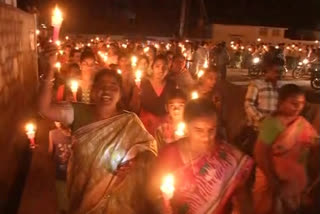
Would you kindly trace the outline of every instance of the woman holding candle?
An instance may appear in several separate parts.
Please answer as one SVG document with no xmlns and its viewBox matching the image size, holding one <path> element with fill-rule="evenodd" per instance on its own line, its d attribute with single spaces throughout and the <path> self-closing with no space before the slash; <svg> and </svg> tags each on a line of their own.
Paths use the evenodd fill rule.
<svg viewBox="0 0 320 214">
<path fill-rule="evenodd" d="M 68 167 L 67 179 L 68 193 L 70 202 L 69 209 L 69 213 L 142 213 L 146 213 L 145 208 L 144 186 L 148 165 L 155 156 L 157 152 L 156 144 L 151 135 L 146 132 L 142 124 L 136 115 L 132 113 L 122 111 L 118 105 L 121 98 L 121 78 L 116 72 L 108 70 L 102 70 L 97 73 L 94 79 L 91 92 L 92 96 L 93 104 L 76 103 L 72 104 L 55 104 L 51 103 L 51 89 L 52 69 L 50 69 L 47 80 L 45 80 L 40 96 L 40 113 L 53 121 L 58 121 L 71 127 L 73 138 L 74 139 L 73 150 Z"/>
<path fill-rule="evenodd" d="M 185 131 L 183 127 L 183 118 L 184 108 L 187 101 L 187 97 L 181 90 L 177 89 L 174 90 L 169 92 L 166 99 L 166 109 L 168 113 L 168 114 L 165 120 L 157 129 L 155 135 L 155 137 L 157 141 L 159 150 L 167 144 L 171 143 L 183 137 L 185 137 Z"/>
<path fill-rule="evenodd" d="M 122 81 L 122 89 L 123 91 L 121 103 L 123 108 L 126 110 L 134 112 L 138 114 L 140 111 L 140 102 L 139 89 L 134 80 L 134 78 L 135 78 L 133 74 L 130 60 L 129 55 L 125 54 L 126 53 L 121 53 L 118 58 L 118 72 L 121 73 Z"/>
<path fill-rule="evenodd" d="M 154 63 L 152 65 L 152 73 L 150 77 L 142 80 L 141 85 L 141 110 L 140 117 L 146 128 L 153 136 L 156 129 L 160 124 L 163 120 L 166 115 L 166 111 L 165 107 L 167 94 L 172 90 L 176 88 L 173 82 L 167 80 L 166 76 L 168 72 L 166 56 L 159 55 L 154 59 Z"/>
<path fill-rule="evenodd" d="M 305 96 L 303 91 L 297 86 L 293 84 L 289 84 L 282 87 L 279 92 L 279 98 L 278 109 L 275 114 L 264 119 L 261 124 L 259 134 L 254 153 L 257 164 L 256 177 L 254 189 L 253 193 L 255 201 L 255 213 L 259 214 L 280 213 L 294 213 L 300 207 L 303 194 L 307 186 L 308 178 L 306 168 L 306 164 L 309 156 L 310 148 L 320 146 L 316 139 L 318 134 L 309 122 L 306 121 L 303 117 L 299 116 L 304 107 L 305 101 Z"/>
<path fill-rule="evenodd" d="M 186 106 L 184 113 L 184 119 L 188 134 L 186 138 L 183 138 L 174 143 L 168 145 L 161 150 L 153 168 L 154 172 L 151 179 L 151 196 L 154 200 L 155 206 L 158 207 L 161 213 L 215 214 L 221 214 L 228 213 L 232 207 L 237 210 L 242 214 L 253 214 L 247 182 L 253 163 L 252 159 L 229 144 L 219 139 L 216 134 L 216 131 L 219 126 L 215 109 L 214 104 L 210 101 L 206 99 L 191 100 Z M 161 179 L 167 177 L 168 174 L 174 177 L 174 181 L 167 184 L 162 184 Z M 158 200 L 161 198 L 162 203 Z"/>
</svg>

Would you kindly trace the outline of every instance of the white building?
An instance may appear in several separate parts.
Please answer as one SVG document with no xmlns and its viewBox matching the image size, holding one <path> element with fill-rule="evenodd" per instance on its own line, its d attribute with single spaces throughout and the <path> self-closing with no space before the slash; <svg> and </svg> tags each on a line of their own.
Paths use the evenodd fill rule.
<svg viewBox="0 0 320 214">
<path fill-rule="evenodd" d="M 11 5 L 15 7 L 17 7 L 17 0 L 0 0 L 0 3 L 3 3 Z"/>
<path fill-rule="evenodd" d="M 273 27 L 261 26 L 239 25 L 212 24 L 212 37 L 213 41 L 218 42 L 224 41 L 227 42 L 240 40 L 245 43 L 251 43 L 256 42 L 260 38 L 262 42 L 274 43 L 285 42 L 285 32 L 288 28 Z"/>
</svg>

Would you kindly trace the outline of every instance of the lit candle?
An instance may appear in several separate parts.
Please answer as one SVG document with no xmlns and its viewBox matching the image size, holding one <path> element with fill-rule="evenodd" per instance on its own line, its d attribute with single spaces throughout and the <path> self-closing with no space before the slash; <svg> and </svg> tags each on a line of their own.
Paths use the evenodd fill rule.
<svg viewBox="0 0 320 214">
<path fill-rule="evenodd" d="M 170 50 L 171 45 L 169 44 L 170 43 L 166 44 L 166 49 L 169 50 Z"/>
<path fill-rule="evenodd" d="M 121 69 L 117 69 L 117 72 L 120 76 L 122 73 Z"/>
<path fill-rule="evenodd" d="M 251 52 L 252 52 L 252 48 L 248 48 L 248 51 Z"/>
<path fill-rule="evenodd" d="M 39 35 L 40 34 L 40 30 L 37 29 L 36 31 L 36 35 Z"/>
<path fill-rule="evenodd" d="M 159 44 L 155 43 L 157 44 L 154 45 L 156 49 L 159 49 L 160 48 Z"/>
<path fill-rule="evenodd" d="M 199 70 L 197 74 L 197 77 L 200 78 L 204 75 L 204 71 L 203 70 Z"/>
<path fill-rule="evenodd" d="M 59 73 L 61 68 L 61 63 L 60 62 L 56 62 L 55 66 L 57 69 Z"/>
<path fill-rule="evenodd" d="M 73 94 L 74 101 L 77 101 L 77 93 L 79 85 L 78 81 L 74 80 L 71 80 L 70 83 L 70 88 Z"/>
<path fill-rule="evenodd" d="M 184 122 L 180 122 L 177 126 L 175 133 L 175 134 L 177 137 L 181 137 L 185 136 L 185 128 L 186 126 Z"/>
<path fill-rule="evenodd" d="M 295 48 L 295 45 L 294 44 L 290 47 Z"/>
<path fill-rule="evenodd" d="M 261 38 L 258 38 L 257 41 L 260 42 L 261 42 Z"/>
<path fill-rule="evenodd" d="M 142 75 L 142 71 L 141 70 L 137 70 L 135 73 L 135 79 L 136 85 L 140 88 L 141 81 Z"/>
<path fill-rule="evenodd" d="M 198 99 L 199 97 L 199 95 L 197 91 L 193 91 L 191 94 L 191 99 Z"/>
<path fill-rule="evenodd" d="M 137 58 L 136 56 L 132 56 L 131 61 L 133 63 L 131 63 L 134 68 L 137 64 L 138 59 Z"/>
<path fill-rule="evenodd" d="M 320 42 L 317 40 L 314 42 L 317 44 Z"/>
<path fill-rule="evenodd" d="M 59 54 L 62 55 L 64 54 L 64 51 L 63 50 L 59 50 Z"/>
<path fill-rule="evenodd" d="M 145 47 L 144 49 L 144 53 L 147 53 L 148 52 L 150 48 L 149 47 Z"/>
<path fill-rule="evenodd" d="M 276 49 L 280 49 L 279 48 L 278 44 L 277 46 L 275 46 Z"/>
<path fill-rule="evenodd" d="M 59 36 L 60 29 L 63 19 L 62 13 L 60 9 L 56 6 L 53 12 L 52 19 L 51 18 L 52 24 L 52 25 L 54 28 L 53 39 L 54 41 L 58 40 Z"/>
<path fill-rule="evenodd" d="M 99 41 L 101 39 L 98 37 L 96 37 L 96 40 Z"/>
<path fill-rule="evenodd" d="M 231 41 L 230 44 L 233 45 L 234 43 L 234 41 Z"/>
<path fill-rule="evenodd" d="M 87 46 L 90 47 L 91 45 L 91 43 L 88 43 Z"/>
<path fill-rule="evenodd" d="M 175 189 L 174 185 L 175 183 L 174 176 L 171 174 L 166 175 L 163 179 L 163 181 L 160 187 L 161 192 L 162 192 L 164 197 L 166 198 L 164 199 L 171 199 L 173 197 Z"/>
<path fill-rule="evenodd" d="M 208 60 L 205 60 L 204 65 L 203 63 L 203 68 L 208 68 Z"/>
<path fill-rule="evenodd" d="M 124 44 L 123 42 L 122 46 L 125 50 L 127 48 L 127 44 Z"/>
<path fill-rule="evenodd" d="M 32 123 L 27 123 L 25 127 L 26 134 L 28 138 L 30 141 L 30 148 L 33 149 L 35 148 L 36 144 L 35 145 L 35 140 L 36 126 Z"/>
<path fill-rule="evenodd" d="M 244 50 L 244 46 L 241 46 L 241 49 Z"/>
<path fill-rule="evenodd" d="M 67 40 L 69 40 L 69 37 L 67 36 L 64 38 Z"/>
<path fill-rule="evenodd" d="M 58 47 L 61 45 L 61 41 L 59 40 L 58 40 L 55 42 Z"/>
<path fill-rule="evenodd" d="M 299 52 L 302 52 L 302 50 L 303 49 L 299 48 Z"/>
</svg>

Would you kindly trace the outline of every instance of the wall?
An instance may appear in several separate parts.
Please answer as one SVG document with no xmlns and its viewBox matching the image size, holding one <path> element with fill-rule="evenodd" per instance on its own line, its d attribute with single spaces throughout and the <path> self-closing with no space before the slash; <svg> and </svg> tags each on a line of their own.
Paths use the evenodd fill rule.
<svg viewBox="0 0 320 214">
<path fill-rule="evenodd" d="M 25 121 L 33 117 L 34 104 L 37 86 L 37 62 L 35 30 L 35 17 L 9 5 L 0 3 L 0 149 L 0 213 L 15 213 L 19 202 L 19 197 L 23 187 L 23 179 L 26 173 L 28 166 L 28 141 L 24 133 L 24 129 Z"/>
<path fill-rule="evenodd" d="M 283 28 L 278 28 L 268 27 L 258 26 L 236 25 L 213 24 L 212 27 L 212 35 L 213 41 L 218 42 L 225 41 L 230 42 L 231 40 L 235 40 L 240 39 L 242 42 L 247 43 L 252 43 L 257 41 L 257 38 L 261 38 L 263 43 L 264 42 L 280 42 L 284 41 L 284 37 L 285 29 Z M 262 28 L 266 28 L 268 30 L 268 34 L 265 36 L 261 36 L 258 31 Z M 278 36 L 273 36 L 272 33 L 273 30 L 278 30 L 280 31 Z"/>
</svg>

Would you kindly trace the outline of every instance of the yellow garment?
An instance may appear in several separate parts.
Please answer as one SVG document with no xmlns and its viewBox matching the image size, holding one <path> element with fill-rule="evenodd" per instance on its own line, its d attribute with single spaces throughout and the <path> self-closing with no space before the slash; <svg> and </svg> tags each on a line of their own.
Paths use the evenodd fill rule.
<svg viewBox="0 0 320 214">
<path fill-rule="evenodd" d="M 143 191 L 148 166 L 157 153 L 156 143 L 152 136 L 146 131 L 141 122 L 135 114 L 126 112 L 108 119 L 92 123 L 77 130 L 74 134 L 75 142 L 72 155 L 69 163 L 67 179 L 68 187 L 68 194 L 70 201 L 70 213 L 83 214 L 89 214 L 103 213 L 107 214 L 126 213 L 140 213 L 143 206 L 143 201 L 138 195 Z M 130 168 L 124 172 L 122 168 Z M 133 161 L 133 166 L 128 167 Z"/>
</svg>

